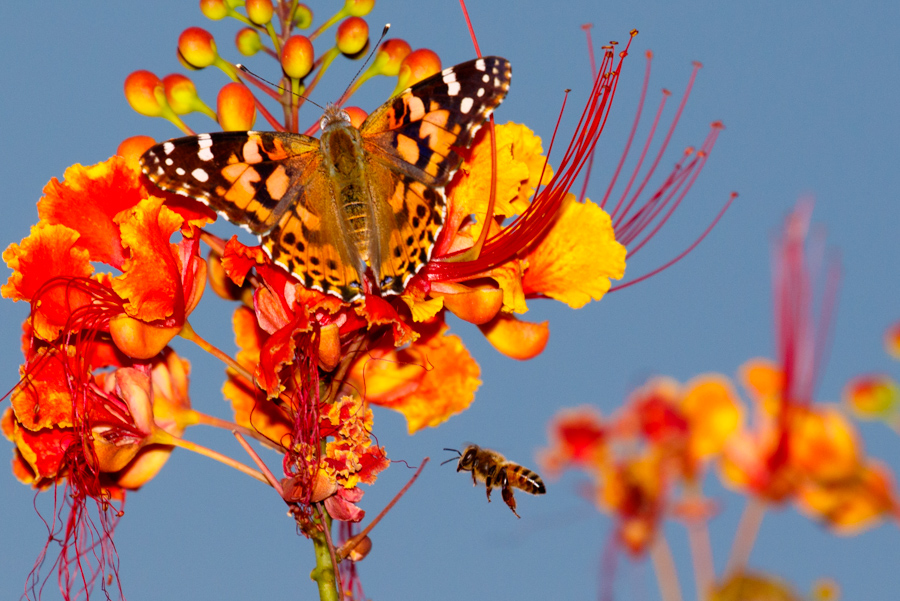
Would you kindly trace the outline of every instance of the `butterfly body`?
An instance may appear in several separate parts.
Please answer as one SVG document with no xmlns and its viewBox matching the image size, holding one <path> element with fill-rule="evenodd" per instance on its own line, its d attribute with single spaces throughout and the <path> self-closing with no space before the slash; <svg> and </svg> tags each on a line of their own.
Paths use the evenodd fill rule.
<svg viewBox="0 0 900 601">
<path fill-rule="evenodd" d="M 344 110 L 329 104 L 320 122 L 321 138 L 286 132 L 221 132 L 171 140 L 150 148 L 141 158 L 143 174 L 161 189 L 199 199 L 230 221 L 259 236 L 264 248 L 274 261 L 298 277 L 304 285 L 353 301 L 369 291 L 391 294 L 401 293 L 409 279 L 428 262 L 446 216 L 445 187 L 462 161 L 454 149 L 468 147 L 477 129 L 507 94 L 511 71 L 507 60 L 487 56 L 445 70 L 405 90 L 374 111 L 357 130 Z"/>
</svg>

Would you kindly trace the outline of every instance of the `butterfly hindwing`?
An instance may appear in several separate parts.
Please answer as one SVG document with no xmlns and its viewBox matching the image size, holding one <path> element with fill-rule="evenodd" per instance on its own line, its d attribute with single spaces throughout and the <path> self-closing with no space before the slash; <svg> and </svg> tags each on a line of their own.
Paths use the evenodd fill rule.
<svg viewBox="0 0 900 601">
<path fill-rule="evenodd" d="M 298 133 L 252 132 L 220 132 L 174 139 L 152 147 L 142 157 L 143 173 L 157 186 L 166 191 L 191 197 L 201 201 L 233 223 L 244 226 L 255 234 L 263 234 L 270 230 L 285 211 L 305 179 L 304 172 L 314 167 L 318 140 Z"/>
</svg>

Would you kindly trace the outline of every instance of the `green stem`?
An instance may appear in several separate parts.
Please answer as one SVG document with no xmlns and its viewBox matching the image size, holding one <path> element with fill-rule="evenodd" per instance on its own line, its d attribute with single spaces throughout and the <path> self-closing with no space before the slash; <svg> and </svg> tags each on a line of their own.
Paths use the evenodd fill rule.
<svg viewBox="0 0 900 601">
<path fill-rule="evenodd" d="M 330 520 L 325 519 L 325 523 L 316 520 L 309 532 L 314 546 L 316 565 L 310 576 L 317 584 L 321 601 L 338 601 L 340 596 L 335 578 L 336 566 L 332 560 L 332 555 L 324 529 L 330 527 Z M 321 531 L 317 526 L 322 525 Z"/>
</svg>

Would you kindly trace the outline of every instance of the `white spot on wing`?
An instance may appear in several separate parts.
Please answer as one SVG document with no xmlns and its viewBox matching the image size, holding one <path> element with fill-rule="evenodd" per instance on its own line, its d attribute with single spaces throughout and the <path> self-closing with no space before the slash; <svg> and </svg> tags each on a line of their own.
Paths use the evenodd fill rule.
<svg viewBox="0 0 900 601">
<path fill-rule="evenodd" d="M 448 70 L 443 73 L 443 83 L 449 84 L 457 81 L 456 73 L 452 70 Z"/>
<path fill-rule="evenodd" d="M 215 157 L 209 147 L 201 147 L 198 153 L 198 158 L 203 161 L 209 161 Z"/>
<path fill-rule="evenodd" d="M 168 166 L 172 166 L 174 163 L 174 161 L 170 158 L 166 158 L 165 163 Z"/>
<path fill-rule="evenodd" d="M 461 86 L 459 82 L 454 81 L 447 83 L 448 90 L 447 92 L 449 96 L 455 96 L 460 92 Z"/>
<path fill-rule="evenodd" d="M 467 98 L 463 98 L 460 104 L 460 110 L 463 114 L 467 114 L 470 111 L 474 104 L 474 100 L 470 97 L 465 97 Z"/>
<path fill-rule="evenodd" d="M 486 83 L 490 81 L 490 77 L 488 74 L 486 74 L 482 76 L 482 81 Z"/>
<path fill-rule="evenodd" d="M 479 88 L 476 94 L 479 98 L 483 96 L 485 92 L 484 88 Z"/>
<path fill-rule="evenodd" d="M 194 178 L 201 182 L 205 182 L 208 181 L 209 177 L 205 170 L 200 168 L 196 168 L 191 173 Z"/>
<path fill-rule="evenodd" d="M 484 59 L 477 59 L 475 63 L 475 68 L 480 71 L 485 71 L 486 67 L 486 65 Z"/>
<path fill-rule="evenodd" d="M 211 142 L 211 137 L 209 133 L 202 133 L 204 134 L 199 134 L 197 137 L 198 141 L 200 141 L 202 147 L 203 141 L 210 140 L 210 144 Z"/>
<path fill-rule="evenodd" d="M 176 169 L 176 174 L 180 176 L 184 176 L 185 172 L 185 171 L 183 168 L 179 167 L 177 168 Z"/>
<path fill-rule="evenodd" d="M 170 154 L 173 151 L 175 147 L 173 143 L 169 142 L 165 142 L 163 145 L 163 149 L 166 155 Z"/>
</svg>

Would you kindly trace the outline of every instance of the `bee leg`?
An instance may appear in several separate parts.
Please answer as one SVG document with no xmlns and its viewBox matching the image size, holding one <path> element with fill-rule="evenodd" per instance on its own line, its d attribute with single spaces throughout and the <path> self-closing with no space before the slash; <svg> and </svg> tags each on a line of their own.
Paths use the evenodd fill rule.
<svg viewBox="0 0 900 601">
<path fill-rule="evenodd" d="M 473 468 L 471 471 L 473 482 L 473 486 L 477 486 L 477 481 L 475 471 Z"/>
<path fill-rule="evenodd" d="M 516 516 L 518 518 L 522 517 L 516 512 L 516 502 L 511 487 L 506 483 L 502 489 L 502 497 L 505 502 Z"/>
<path fill-rule="evenodd" d="M 490 504 L 491 500 L 491 495 L 492 487 L 490 481 L 489 481 L 487 482 L 486 483 L 486 490 L 487 500 Z"/>
</svg>

